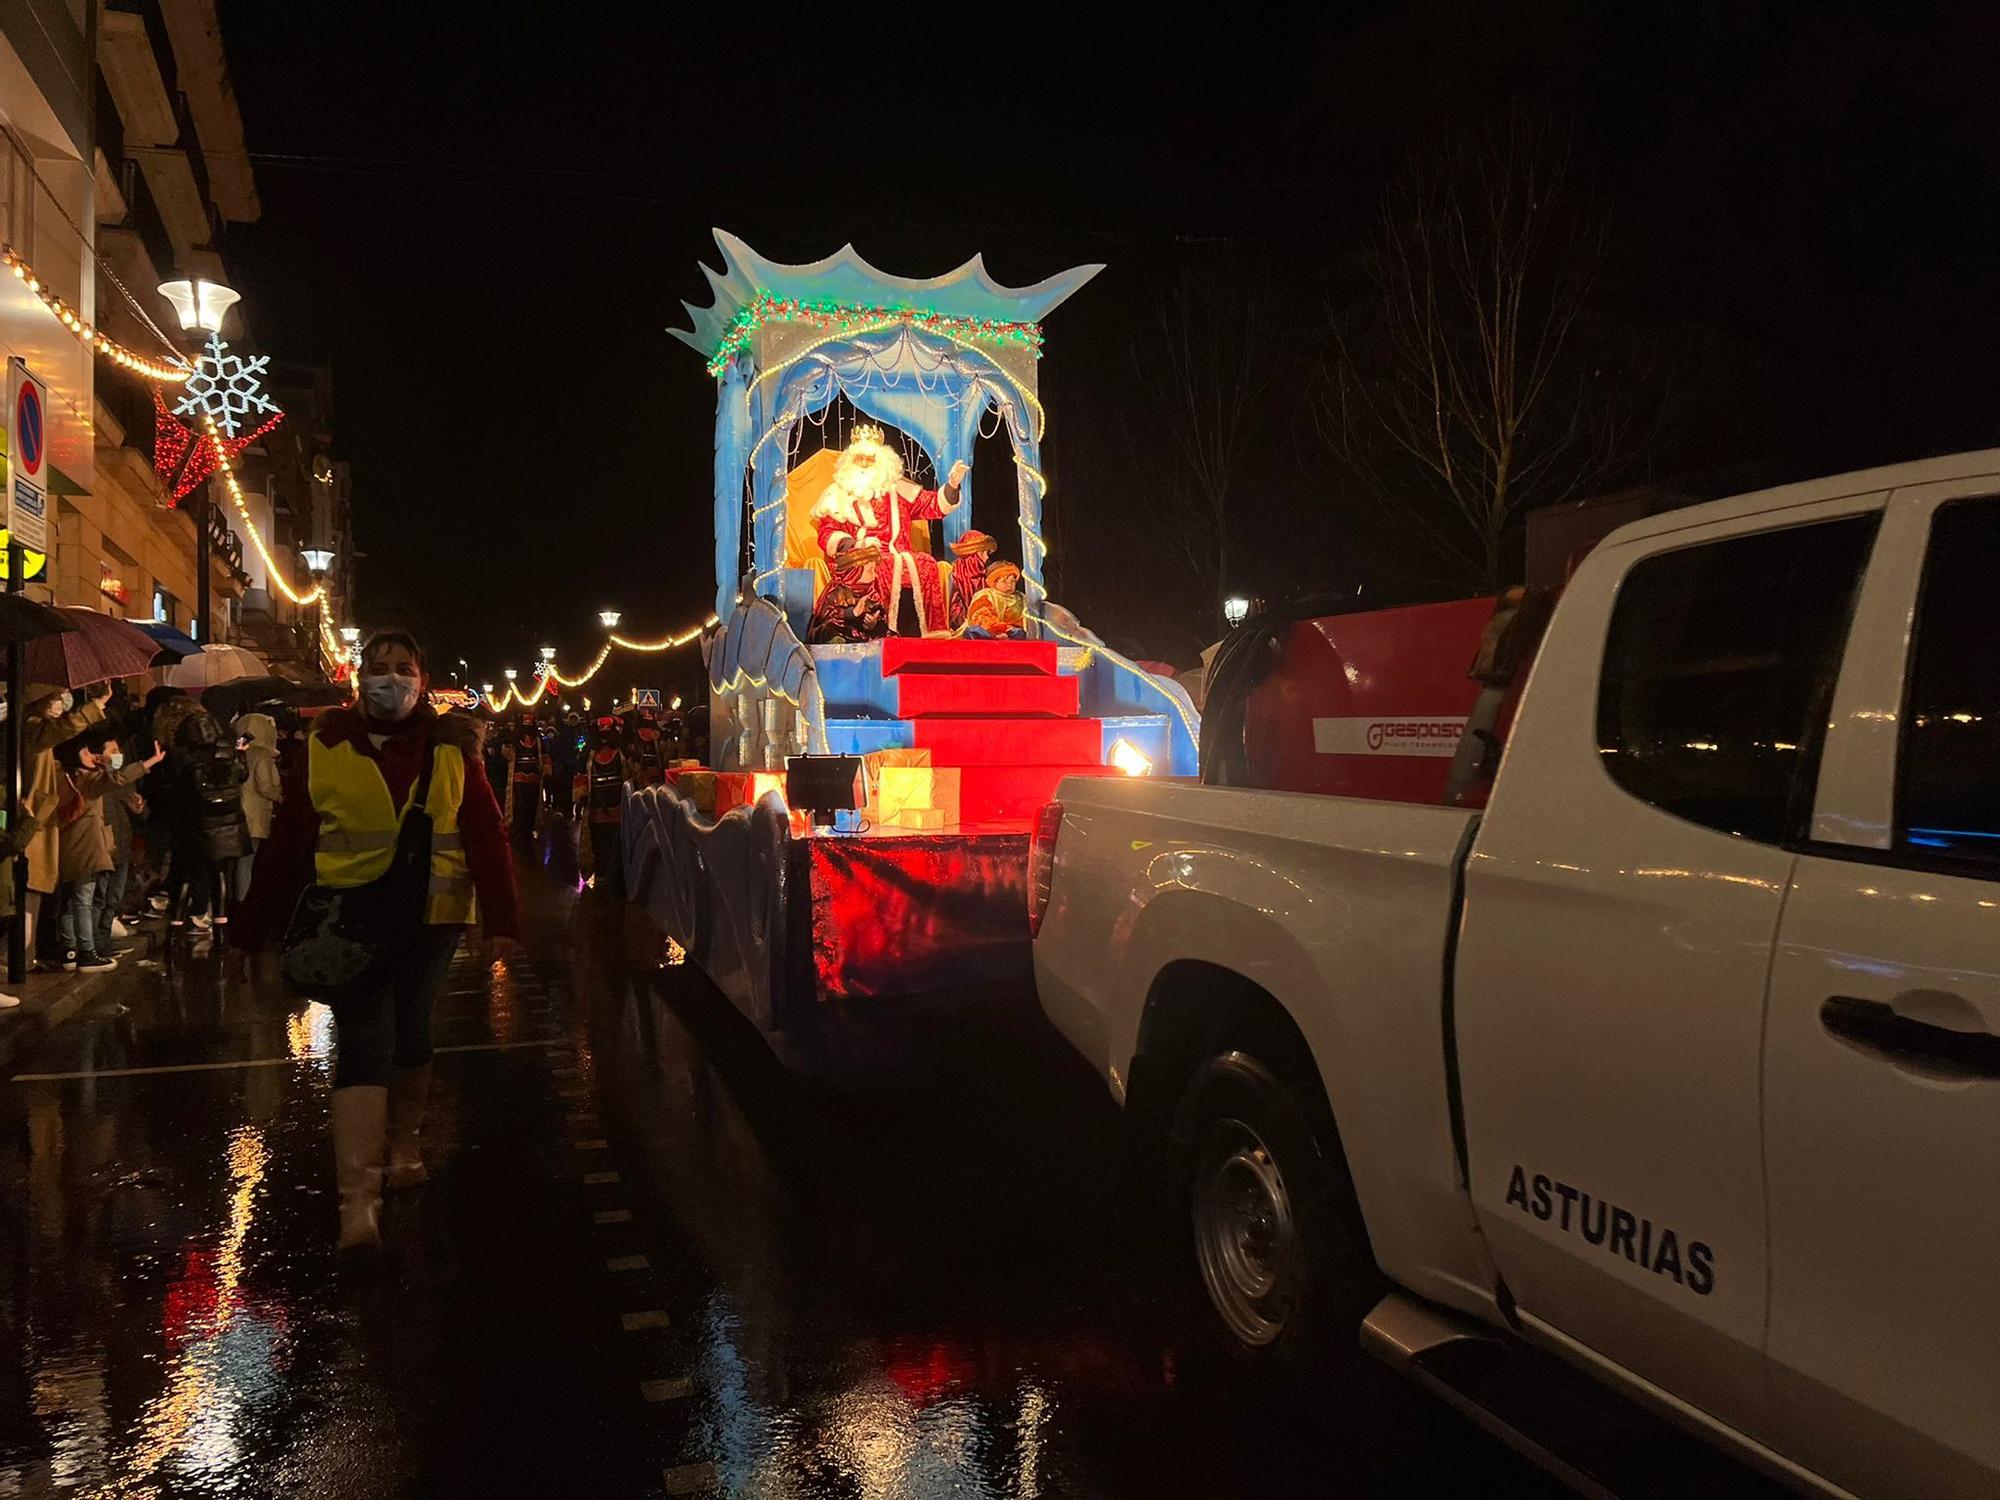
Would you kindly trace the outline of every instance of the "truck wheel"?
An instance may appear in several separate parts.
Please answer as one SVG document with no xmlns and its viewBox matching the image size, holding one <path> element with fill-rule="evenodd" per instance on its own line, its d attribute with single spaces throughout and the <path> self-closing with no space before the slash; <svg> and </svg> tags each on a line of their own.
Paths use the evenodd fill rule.
<svg viewBox="0 0 2000 1500">
<path fill-rule="evenodd" d="M 1345 1360 L 1355 1348 L 1360 1321 L 1382 1291 L 1332 1118 L 1316 1082 L 1288 1084 L 1256 1058 L 1234 1050 L 1212 1059 L 1197 1072 L 1183 1100 L 1176 1131 L 1194 1263 L 1207 1301 L 1232 1351 L 1252 1365 L 1310 1375 Z"/>
</svg>

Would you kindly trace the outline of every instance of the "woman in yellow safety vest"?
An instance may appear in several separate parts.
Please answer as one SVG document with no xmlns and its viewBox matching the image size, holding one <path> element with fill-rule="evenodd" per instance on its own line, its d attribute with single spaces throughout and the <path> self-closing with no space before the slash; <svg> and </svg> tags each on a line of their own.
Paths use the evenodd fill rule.
<svg viewBox="0 0 2000 1500">
<path fill-rule="evenodd" d="M 327 711 L 314 723 L 304 761 L 292 769 L 270 833 L 256 856 L 249 895 L 232 929 L 232 941 L 250 951 L 281 935 L 300 894 L 310 882 L 345 889 L 368 884 L 388 872 L 401 823 L 428 761 L 431 776 L 425 806 L 434 823 L 422 939 L 399 957 L 396 974 L 377 992 L 334 1008 L 336 1051 L 332 1117 L 340 1202 L 340 1249 L 378 1245 L 381 1188 L 412 1186 L 426 1180 L 418 1138 L 430 1081 L 432 1005 L 466 926 L 481 919 L 494 959 L 508 958 L 519 936 L 519 910 L 505 828 L 479 752 L 476 725 L 437 714 L 424 698 L 429 685 L 423 651 L 408 633 L 390 630 L 375 633 L 363 648 L 356 704 Z"/>
</svg>

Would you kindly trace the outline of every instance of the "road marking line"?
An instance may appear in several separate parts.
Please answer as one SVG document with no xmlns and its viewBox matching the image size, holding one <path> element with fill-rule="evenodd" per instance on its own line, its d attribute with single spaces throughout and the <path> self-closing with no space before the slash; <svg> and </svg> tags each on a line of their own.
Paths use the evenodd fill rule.
<svg viewBox="0 0 2000 1500">
<path fill-rule="evenodd" d="M 657 1310 L 621 1313 L 621 1325 L 625 1332 L 633 1332 L 651 1329 L 663 1329 L 669 1326 L 668 1315 L 663 1311 Z"/>
<path fill-rule="evenodd" d="M 587 1185 L 613 1184 L 620 1181 L 620 1174 L 615 1171 L 602 1171 L 584 1174 L 582 1181 Z"/>
<path fill-rule="evenodd" d="M 600 1225 L 606 1225 L 631 1222 L 634 1214 L 628 1209 L 597 1210 L 593 1216 L 594 1222 Z"/>
<path fill-rule="evenodd" d="M 574 1150 L 597 1150 L 606 1149 L 607 1143 L 604 1139 L 580 1139 L 574 1143 Z"/>
<path fill-rule="evenodd" d="M 635 1254 L 607 1258 L 605 1264 L 607 1271 L 615 1273 L 650 1269 L 648 1256 Z"/>
<path fill-rule="evenodd" d="M 639 1384 L 643 1400 L 656 1403 L 684 1399 L 692 1393 L 694 1383 L 688 1378 L 647 1379 Z"/>
<path fill-rule="evenodd" d="M 667 1495 L 674 1496 L 691 1495 L 715 1489 L 718 1477 L 714 1463 L 702 1462 L 677 1466 L 663 1471 L 662 1480 Z"/>
</svg>

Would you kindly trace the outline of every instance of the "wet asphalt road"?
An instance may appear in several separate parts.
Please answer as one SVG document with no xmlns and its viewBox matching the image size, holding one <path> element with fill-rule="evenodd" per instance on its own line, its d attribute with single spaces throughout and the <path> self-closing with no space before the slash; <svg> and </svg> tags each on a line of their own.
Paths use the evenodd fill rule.
<svg viewBox="0 0 2000 1500">
<path fill-rule="evenodd" d="M 947 1036 L 906 1078 L 858 1087 L 801 1084 L 690 970 L 662 968 L 636 917 L 574 885 L 562 850 L 522 874 L 533 925 L 527 962 L 494 974 L 461 953 L 440 1009 L 427 1187 L 389 1198 L 383 1274 L 369 1281 L 336 1273 L 327 1106 L 330 1018 L 260 978 L 233 983 L 204 951 L 152 970 L 129 965 L 86 1015 L 50 1034 L 0 1086 L 0 1495 L 903 1497 L 1545 1495 L 1547 1482 L 1440 1406 L 1369 1366 L 1339 1391 L 1305 1404 L 1250 1387 L 1210 1354 L 1147 1225 L 1118 1192 L 1116 1119 L 1100 1088 L 1025 1003 L 1012 1025 L 987 1018 Z"/>
</svg>

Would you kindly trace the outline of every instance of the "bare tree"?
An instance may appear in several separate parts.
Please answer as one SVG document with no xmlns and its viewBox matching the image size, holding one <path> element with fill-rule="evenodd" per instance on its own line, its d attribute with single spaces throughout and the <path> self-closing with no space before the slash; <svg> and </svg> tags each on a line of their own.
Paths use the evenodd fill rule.
<svg viewBox="0 0 2000 1500">
<path fill-rule="evenodd" d="M 1491 132 L 1414 151 L 1390 190 L 1364 260 L 1369 293 L 1360 317 L 1335 325 L 1331 365 L 1314 413 L 1319 433 L 1371 500 L 1411 521 L 1451 566 L 1496 591 L 1506 580 L 1511 536 L 1527 510 L 1585 494 L 1631 460 L 1636 442 L 1625 361 L 1598 360 L 1595 299 L 1606 256 L 1606 218 L 1573 190 L 1570 140 L 1545 124 L 1516 119 Z"/>
<path fill-rule="evenodd" d="M 1245 464 L 1269 414 L 1279 375 L 1270 342 L 1271 304 L 1259 274 L 1216 264 L 1183 271 L 1161 300 L 1150 336 L 1134 343 L 1135 382 L 1148 428 L 1135 445 L 1150 457 L 1147 513 L 1201 596 L 1219 604 L 1249 520 Z"/>
</svg>

